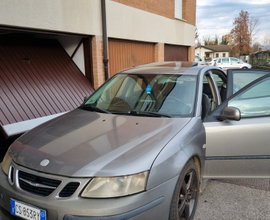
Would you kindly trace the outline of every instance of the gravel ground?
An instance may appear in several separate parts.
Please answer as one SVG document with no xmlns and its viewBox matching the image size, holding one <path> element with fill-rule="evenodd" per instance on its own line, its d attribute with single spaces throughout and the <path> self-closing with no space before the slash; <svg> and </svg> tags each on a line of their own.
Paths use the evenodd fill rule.
<svg viewBox="0 0 270 220">
<path fill-rule="evenodd" d="M 270 220 L 270 213 L 269 209 L 270 205 L 270 201 L 269 180 L 265 180 L 255 179 L 251 180 L 249 179 L 247 180 L 223 180 L 219 181 L 213 180 L 209 180 L 209 181 L 200 197 L 197 209 L 194 220 L 219 220 L 223 219 L 230 220 Z M 260 187 L 263 189 L 258 189 Z"/>
</svg>

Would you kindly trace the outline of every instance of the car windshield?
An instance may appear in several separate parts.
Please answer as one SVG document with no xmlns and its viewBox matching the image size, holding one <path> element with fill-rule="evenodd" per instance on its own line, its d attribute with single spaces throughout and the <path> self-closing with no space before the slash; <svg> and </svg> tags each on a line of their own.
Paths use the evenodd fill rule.
<svg viewBox="0 0 270 220">
<path fill-rule="evenodd" d="M 189 117 L 193 115 L 196 90 L 196 76 L 191 75 L 169 74 L 117 74 L 97 90 L 81 107 L 82 108 L 88 110 L 106 113 L 135 115 L 157 117 Z"/>
<path fill-rule="evenodd" d="M 195 56 L 195 61 L 202 61 L 202 60 L 199 56 Z"/>
</svg>

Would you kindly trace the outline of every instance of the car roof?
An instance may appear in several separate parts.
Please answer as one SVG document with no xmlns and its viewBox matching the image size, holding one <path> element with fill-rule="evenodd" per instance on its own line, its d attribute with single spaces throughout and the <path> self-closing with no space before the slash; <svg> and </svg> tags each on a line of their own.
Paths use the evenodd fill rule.
<svg viewBox="0 0 270 220">
<path fill-rule="evenodd" d="M 168 61 L 166 62 L 157 62 L 145 64 L 135 67 L 127 69 L 124 70 L 119 72 L 120 73 L 132 74 L 137 73 L 160 74 L 175 74 L 184 73 L 190 75 L 197 75 L 200 69 L 204 68 L 204 66 L 198 66 L 198 62 L 175 61 Z"/>
</svg>

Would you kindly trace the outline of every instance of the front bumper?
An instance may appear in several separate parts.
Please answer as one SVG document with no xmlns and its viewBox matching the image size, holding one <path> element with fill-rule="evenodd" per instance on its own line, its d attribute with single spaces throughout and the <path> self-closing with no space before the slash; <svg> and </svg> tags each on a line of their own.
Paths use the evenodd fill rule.
<svg viewBox="0 0 270 220">
<path fill-rule="evenodd" d="M 76 178 L 76 181 L 80 181 L 80 185 L 76 192 L 69 198 L 59 198 L 58 193 L 63 187 L 63 186 L 73 178 L 59 177 L 30 170 L 12 163 L 16 171 L 21 170 L 25 172 L 29 172 L 35 175 L 51 178 L 60 178 L 62 182 L 53 193 L 46 197 L 37 196 L 22 190 L 19 185 L 17 178 L 15 179 L 14 184 L 10 184 L 7 177 L 0 167 L 0 206 L 7 210 L 10 214 L 10 200 L 11 198 L 47 211 L 47 220 L 87 220 L 107 220 L 134 219 L 132 220 L 155 219 L 168 219 L 170 204 L 175 185 L 178 177 L 173 178 L 162 184 L 152 189 L 138 194 L 119 198 L 101 199 L 86 199 L 79 196 L 82 190 L 89 181 L 89 178 Z"/>
</svg>

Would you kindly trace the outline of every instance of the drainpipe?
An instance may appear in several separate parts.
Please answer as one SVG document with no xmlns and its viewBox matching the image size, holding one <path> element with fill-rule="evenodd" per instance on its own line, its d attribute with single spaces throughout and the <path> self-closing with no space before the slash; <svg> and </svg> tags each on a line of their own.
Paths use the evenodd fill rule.
<svg viewBox="0 0 270 220">
<path fill-rule="evenodd" d="M 108 59 L 108 47 L 107 43 L 108 41 L 107 32 L 106 15 L 106 0 L 101 0 L 102 19 L 103 39 L 103 59 L 105 76 L 105 80 L 107 80 L 109 77 L 108 68 L 108 64 L 109 60 Z"/>
</svg>

